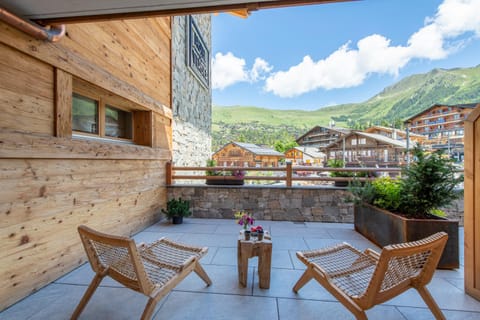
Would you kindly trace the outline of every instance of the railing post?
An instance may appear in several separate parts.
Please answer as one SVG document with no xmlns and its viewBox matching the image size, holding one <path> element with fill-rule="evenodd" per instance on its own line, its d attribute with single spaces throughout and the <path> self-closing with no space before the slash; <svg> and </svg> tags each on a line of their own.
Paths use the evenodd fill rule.
<svg viewBox="0 0 480 320">
<path fill-rule="evenodd" d="M 170 161 L 169 160 L 166 164 L 166 185 L 168 186 L 172 185 L 172 162 Z"/>
<path fill-rule="evenodd" d="M 286 185 L 287 187 L 291 187 L 292 185 L 292 162 L 287 162 L 286 165 Z"/>
</svg>

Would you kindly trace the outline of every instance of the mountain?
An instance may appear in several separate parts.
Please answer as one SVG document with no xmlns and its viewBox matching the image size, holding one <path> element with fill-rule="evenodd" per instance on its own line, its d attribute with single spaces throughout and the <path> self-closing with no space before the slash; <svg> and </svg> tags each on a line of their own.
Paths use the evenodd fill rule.
<svg viewBox="0 0 480 320">
<path fill-rule="evenodd" d="M 212 116 L 213 127 L 212 134 L 212 150 L 216 150 L 223 145 L 231 141 L 244 141 L 272 146 L 277 140 L 286 141 L 295 139 L 316 125 L 328 125 L 330 121 L 334 120 L 337 126 L 350 127 L 363 127 L 370 124 L 395 123 L 400 124 L 403 120 L 412 116 L 435 104 L 445 104 L 450 105 L 480 102 L 480 65 L 472 68 L 435 69 L 427 73 L 409 76 L 386 88 L 365 102 L 339 105 L 322 108 L 314 111 L 294 110 L 273 110 L 250 106 L 240 106 L 228 107 L 214 106 Z"/>
</svg>

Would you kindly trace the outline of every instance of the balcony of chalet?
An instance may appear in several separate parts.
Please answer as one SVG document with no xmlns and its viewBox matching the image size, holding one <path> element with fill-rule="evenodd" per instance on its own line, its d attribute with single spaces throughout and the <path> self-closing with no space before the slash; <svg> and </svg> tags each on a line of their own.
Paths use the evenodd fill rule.
<svg viewBox="0 0 480 320">
<path fill-rule="evenodd" d="M 261 179 L 258 173 L 256 181 L 266 181 L 270 184 L 252 184 L 241 186 L 204 185 L 205 176 L 192 174 L 192 168 L 169 168 L 167 172 L 169 198 L 181 196 L 192 201 L 193 217 L 185 219 L 182 225 L 174 225 L 164 219 L 154 224 L 133 236 L 137 243 L 153 241 L 163 236 L 188 244 L 209 247 L 209 253 L 200 261 L 214 283 L 208 287 L 193 273 L 189 276 L 160 301 L 152 319 L 247 319 L 253 317 L 261 319 L 353 319 L 352 315 L 331 295 L 315 281 L 311 281 L 296 295 L 291 289 L 306 268 L 296 257 L 296 251 L 319 248 L 346 241 L 361 250 L 368 248 L 382 250 L 355 231 L 352 222 L 352 204 L 344 201 L 346 189 L 335 187 L 332 178 L 324 176 L 299 176 L 297 170 L 283 168 L 271 169 L 278 173 L 285 170 L 285 175 L 270 175 Z M 86 263 L 1 312 L 0 319 L 65 319 L 69 318 L 85 291 L 93 276 L 90 265 Z M 232 217 L 235 209 L 246 209 L 254 213 L 257 219 L 256 225 L 262 225 L 272 236 L 273 247 L 270 289 L 259 289 L 258 258 L 250 258 L 246 288 L 239 285 L 237 271 L 237 241 L 240 228 Z M 464 292 L 464 250 L 463 227 L 460 227 L 460 268 L 451 270 L 437 270 L 428 288 L 448 319 L 480 319 L 480 302 Z M 81 319 L 139 319 L 147 300 L 145 296 L 126 288 L 110 279 L 106 279 L 100 286 L 81 315 Z M 415 290 L 410 290 L 405 293 L 368 311 L 368 319 L 433 319 L 432 314 Z M 308 181 L 318 185 L 304 185 Z M 368 170 L 356 168 L 346 170 Z"/>
</svg>

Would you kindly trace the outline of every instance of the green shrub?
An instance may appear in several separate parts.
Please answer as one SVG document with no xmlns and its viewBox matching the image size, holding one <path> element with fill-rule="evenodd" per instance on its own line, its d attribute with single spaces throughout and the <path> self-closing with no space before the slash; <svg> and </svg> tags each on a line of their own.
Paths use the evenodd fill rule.
<svg viewBox="0 0 480 320">
<path fill-rule="evenodd" d="M 368 203 L 387 210 L 413 218 L 428 218 L 432 215 L 441 216 L 445 216 L 445 213 L 438 208 L 447 206 L 462 195 L 461 191 L 456 189 L 459 183 L 463 182 L 463 176 L 456 177 L 456 169 L 452 160 L 446 157 L 439 151 L 428 153 L 424 151 L 417 145 L 413 151 L 415 161 L 407 167 L 402 170 L 402 178 L 395 180 L 388 178 L 378 178 L 372 182 L 369 181 L 362 185 L 359 181 L 355 181 L 350 185 L 349 190 L 352 194 L 356 203 Z"/>
<path fill-rule="evenodd" d="M 375 194 L 375 198 L 373 202 L 374 205 L 387 210 L 392 211 L 397 211 L 400 204 L 401 185 L 399 180 L 394 180 L 389 177 L 382 177 L 373 181 L 372 184 Z"/>
<path fill-rule="evenodd" d="M 354 172 L 342 171 L 331 171 L 330 174 L 331 177 L 353 177 L 355 176 Z M 343 168 L 344 166 L 344 161 L 339 159 L 329 159 L 327 163 L 328 167 L 335 168 Z"/>
<path fill-rule="evenodd" d="M 413 151 L 415 161 L 408 167 L 403 170 L 402 174 L 404 177 L 401 181 L 401 196 L 399 209 L 408 216 L 418 218 L 423 218 L 431 214 L 435 214 L 434 209 L 450 205 L 452 201 L 459 198 L 462 194 L 456 188 L 459 183 L 463 181 L 463 176 L 455 177 L 455 173 L 456 169 L 451 159 L 443 155 L 441 151 L 427 153 L 423 151 L 417 146 Z"/>
<path fill-rule="evenodd" d="M 187 200 L 182 200 L 182 198 L 177 198 L 179 199 L 172 199 L 167 202 L 167 206 L 166 210 L 162 209 L 162 212 L 170 219 L 174 217 L 187 217 L 191 215 L 190 206 L 190 202 Z"/>
</svg>

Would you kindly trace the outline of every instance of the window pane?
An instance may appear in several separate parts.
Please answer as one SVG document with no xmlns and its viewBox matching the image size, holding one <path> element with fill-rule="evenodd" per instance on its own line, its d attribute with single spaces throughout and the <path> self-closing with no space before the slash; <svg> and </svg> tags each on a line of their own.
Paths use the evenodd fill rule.
<svg viewBox="0 0 480 320">
<path fill-rule="evenodd" d="M 105 115 L 105 136 L 121 138 L 128 139 L 132 139 L 132 113 L 109 106 L 107 105 Z"/>
<path fill-rule="evenodd" d="M 72 105 L 72 129 L 75 131 L 79 131 L 89 133 L 98 134 L 98 102 L 94 100 L 77 94 L 73 94 Z"/>
</svg>

